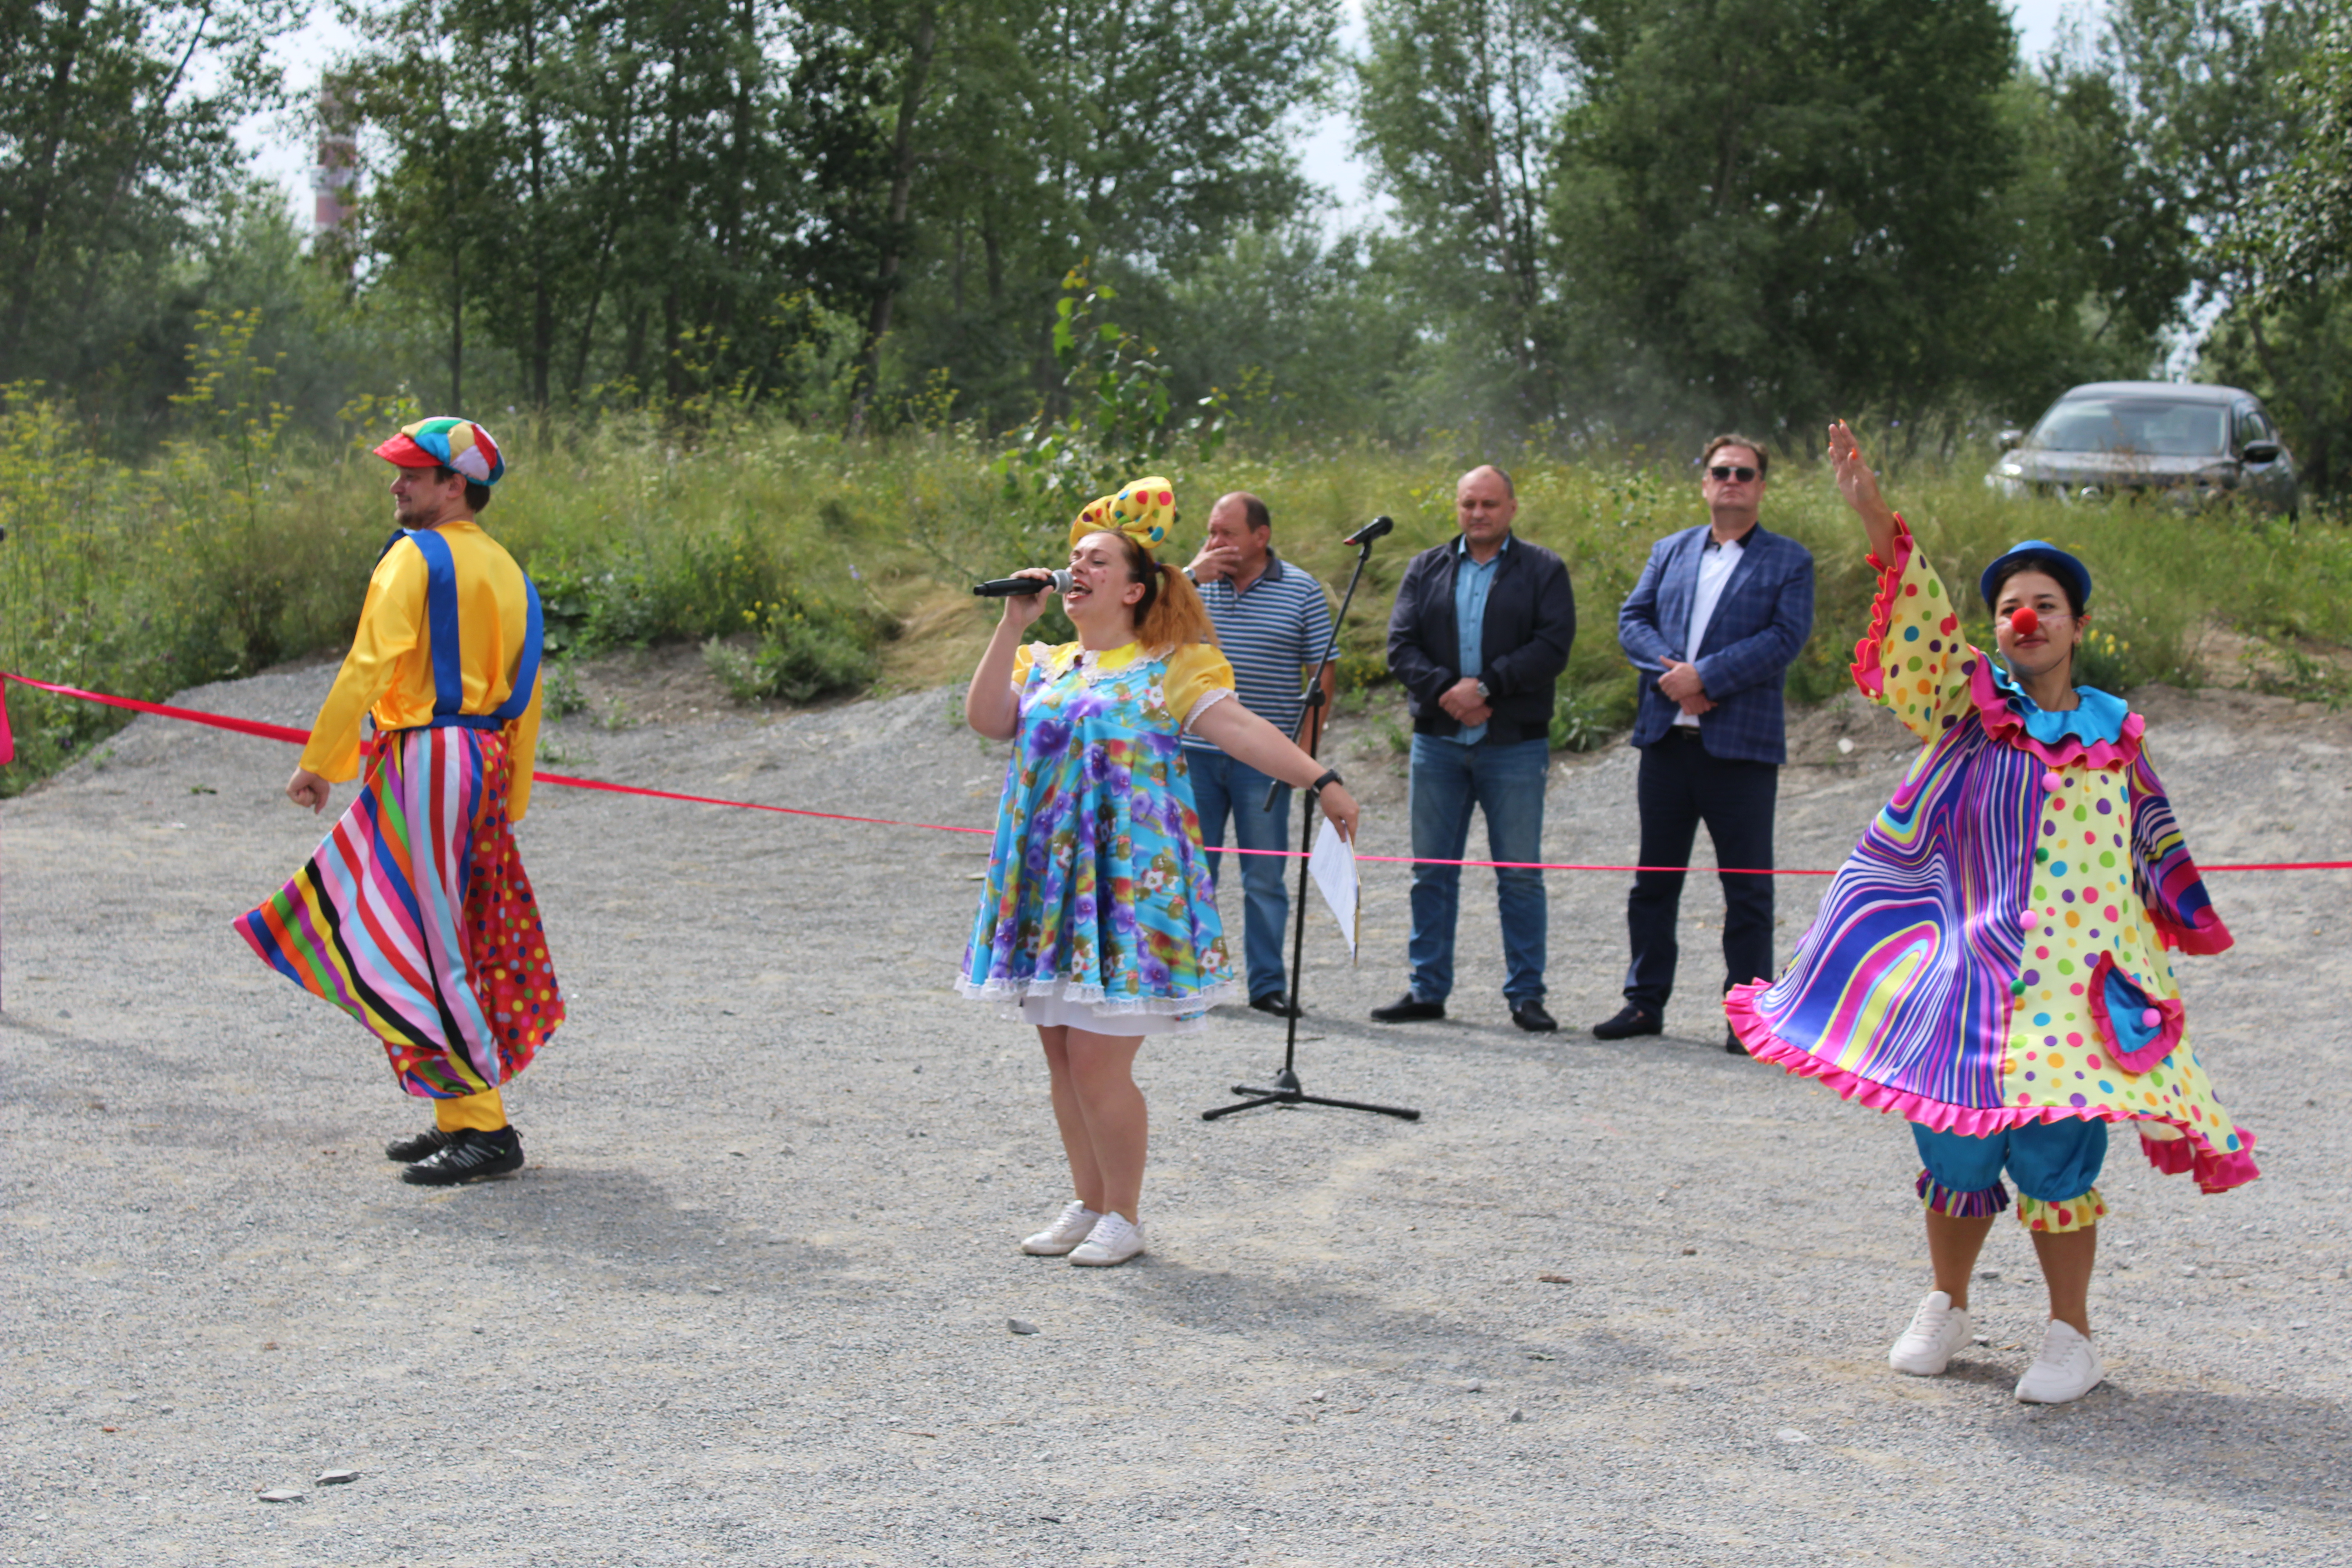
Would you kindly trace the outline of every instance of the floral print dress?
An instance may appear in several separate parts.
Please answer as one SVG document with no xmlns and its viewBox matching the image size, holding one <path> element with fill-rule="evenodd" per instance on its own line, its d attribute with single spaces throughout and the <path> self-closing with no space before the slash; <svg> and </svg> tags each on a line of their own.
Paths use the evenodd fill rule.
<svg viewBox="0 0 2352 1568">
<path fill-rule="evenodd" d="M 1003 1016 L 1037 1024 L 1072 1024 L 1110 1035 L 1162 1034 L 1201 1026 L 1206 1009 L 1234 992 L 1238 980 L 1223 938 L 1181 743 L 1182 727 L 1217 700 L 1234 696 L 1232 667 L 1213 647 L 1194 644 L 1158 656 L 1133 644 L 1096 655 L 1075 644 L 1023 647 L 1012 671 L 1020 716 L 993 842 L 989 877 L 968 945 L 960 993 L 998 1004 Z"/>
</svg>

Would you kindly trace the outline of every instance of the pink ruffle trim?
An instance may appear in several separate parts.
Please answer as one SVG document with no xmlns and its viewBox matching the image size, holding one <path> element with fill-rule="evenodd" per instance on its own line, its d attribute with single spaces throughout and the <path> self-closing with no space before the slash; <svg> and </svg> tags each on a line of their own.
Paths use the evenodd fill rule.
<svg viewBox="0 0 2352 1568">
<path fill-rule="evenodd" d="M 2106 1003 L 2106 982 L 2109 975 L 2120 972 L 2111 951 L 2102 952 L 2086 984 L 2086 997 L 2096 1031 L 2104 1041 L 2110 1059 L 2124 1072 L 2138 1076 L 2161 1062 L 2179 1044 L 2185 1028 L 2185 1007 L 2179 1001 L 2150 995 L 2145 1003 L 2158 1011 L 2161 1022 L 2158 1032 L 2148 1044 L 2137 1049 L 2126 1048 Z"/>
<path fill-rule="evenodd" d="M 2195 1127 L 2165 1119 L 2139 1118 L 2099 1105 L 2066 1112 L 2042 1107 L 1965 1108 L 1927 1099 L 1859 1077 L 1777 1037 L 1755 1009 L 1754 1000 L 1770 983 L 1759 981 L 1734 987 L 1725 997 L 1727 1022 L 1752 1058 L 1780 1066 L 1792 1074 L 1818 1079 L 1843 1098 L 1938 1131 L 1950 1131 L 1968 1136 L 1986 1136 L 2011 1127 L 2074 1117 L 2118 1122 L 2161 1120 L 2185 1135 L 2179 1140 L 2154 1141 L 2142 1137 L 2142 1148 L 2153 1164 L 2168 1173 L 2190 1173 L 2200 1190 L 2212 1194 L 2252 1181 L 2260 1173 L 2251 1155 L 2254 1136 L 2242 1127 L 2235 1129 L 2242 1147 L 2233 1152 L 2215 1149 L 2207 1136 Z"/>
<path fill-rule="evenodd" d="M 1866 556 L 1866 562 L 1879 573 L 1879 584 L 1873 601 L 1872 618 L 1868 634 L 1855 645 L 1854 660 L 1850 668 L 1856 684 L 1864 695 L 1875 701 L 1884 696 L 1885 678 L 1880 651 L 1891 626 L 1894 598 L 1916 545 L 1900 513 L 1896 513 L 1895 558 L 1891 566 L 1881 561 L 1874 552 Z"/>
<path fill-rule="evenodd" d="M 2242 1128 L 2237 1129 L 2243 1148 L 2239 1152 L 2220 1157 L 2219 1167 L 2222 1174 L 2219 1181 L 2209 1180 L 2205 1173 L 2210 1148 L 2192 1145 L 2195 1135 L 2177 1140 L 2156 1140 L 2141 1135 L 2143 1155 L 2159 1171 L 2168 1174 L 2196 1173 L 2200 1188 L 2214 1193 L 2252 1180 L 2258 1174 L 2249 1152 L 2252 1145 L 2252 1135 Z"/>
<path fill-rule="evenodd" d="M 1986 731 L 1993 739 L 2027 751 L 2051 767 L 2061 767 L 2079 763 L 2099 770 L 2134 763 L 2139 756 L 2146 720 L 2137 712 L 2126 713 L 2118 740 L 2086 743 L 2072 735 L 2053 745 L 2032 736 L 2021 716 L 2011 709 L 1993 679 L 1991 660 L 1979 651 L 1974 657 L 1969 689 Z"/>
<path fill-rule="evenodd" d="M 2158 908 L 2151 906 L 2147 911 L 2166 946 L 2195 955 L 2214 955 L 2227 951 L 2233 945 L 2234 938 L 2214 909 L 2209 905 L 2196 912 L 2194 926 L 2184 926 L 2170 918 Z"/>
</svg>

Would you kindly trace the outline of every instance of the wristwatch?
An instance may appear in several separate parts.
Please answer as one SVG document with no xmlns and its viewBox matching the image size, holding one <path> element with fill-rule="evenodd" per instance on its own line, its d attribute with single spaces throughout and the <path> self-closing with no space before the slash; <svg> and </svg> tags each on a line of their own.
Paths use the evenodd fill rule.
<svg viewBox="0 0 2352 1568">
<path fill-rule="evenodd" d="M 1475 682 L 1475 691 L 1481 700 L 1491 703 L 1493 694 L 1487 685 L 1482 679 Z"/>
<path fill-rule="evenodd" d="M 1345 781 L 1335 767 L 1328 770 L 1311 784 L 1308 787 L 1310 791 L 1318 792 L 1332 784 L 1343 784 Z"/>
</svg>

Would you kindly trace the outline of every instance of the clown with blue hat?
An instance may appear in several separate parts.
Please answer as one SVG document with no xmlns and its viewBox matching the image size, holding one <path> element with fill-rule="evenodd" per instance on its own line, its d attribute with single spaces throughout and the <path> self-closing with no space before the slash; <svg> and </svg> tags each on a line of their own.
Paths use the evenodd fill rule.
<svg viewBox="0 0 2352 1568">
<path fill-rule="evenodd" d="M 391 489 L 397 527 L 373 571 L 355 636 L 285 793 L 298 805 L 323 812 L 334 783 L 366 770 L 358 796 L 298 876 L 237 922 L 258 956 L 299 986 L 350 1013 L 380 1039 L 402 1089 L 434 1104 L 434 1126 L 386 1146 L 411 1184 L 445 1185 L 513 1173 L 524 1164 L 520 1141 L 507 1119 L 501 1087 L 529 1064 L 565 1016 L 533 893 L 511 832 L 528 810 L 541 710 L 541 610 L 537 588 L 477 520 L 507 467 L 491 434 L 472 419 L 441 416 L 410 424 L 373 450 L 397 469 Z"/>
<path fill-rule="evenodd" d="M 2084 563 L 2047 540 L 2025 540 L 1990 563 L 1977 585 L 1993 622 L 1993 652 L 1971 644 L 1957 601 L 1879 489 L 1849 428 L 1832 426 L 1830 454 L 1841 491 L 1865 525 L 1879 587 L 1853 668 L 1857 686 L 1917 737 L 1921 751 L 1824 895 L 1819 913 L 1780 977 L 1734 987 L 1725 1001 L 1731 1026 L 1751 1054 L 1912 1123 L 1933 1286 L 1888 1353 L 1894 1371 L 1932 1376 L 1976 1352 L 1968 1294 L 1976 1261 L 2012 1184 L 2049 1291 L 2049 1314 L 2038 1353 L 2014 1385 L 2018 1401 L 2055 1405 L 2082 1397 L 2104 1377 L 2087 1315 L 2109 1130 L 2131 1127 L 2148 1163 L 2217 1194 L 2254 1180 L 2253 1137 L 2222 1108 L 2187 1028 L 2174 954 L 2222 952 L 2233 940 L 2210 900 L 2143 743 L 2144 720 L 2121 699 L 2074 680 L 2093 584 Z"/>
</svg>

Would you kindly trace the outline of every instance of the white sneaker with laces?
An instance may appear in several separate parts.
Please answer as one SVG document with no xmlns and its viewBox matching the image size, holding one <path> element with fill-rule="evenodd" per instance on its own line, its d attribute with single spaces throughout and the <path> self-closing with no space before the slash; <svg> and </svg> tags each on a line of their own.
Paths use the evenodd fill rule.
<svg viewBox="0 0 2352 1568">
<path fill-rule="evenodd" d="M 1024 1239 L 1019 1246 L 1022 1252 L 1034 1256 L 1060 1257 L 1069 1253 L 1086 1240 L 1104 1216 L 1087 1207 L 1082 1201 L 1072 1200 L 1048 1227 Z"/>
<path fill-rule="evenodd" d="M 1967 1310 L 1953 1307 L 1949 1294 L 1937 1290 L 1929 1292 L 1917 1308 L 1909 1325 L 1891 1347 L 1887 1359 L 1892 1369 L 1910 1375 L 1931 1376 L 1944 1373 L 1951 1355 L 1970 1341 L 1970 1320 Z"/>
<path fill-rule="evenodd" d="M 2064 1322 L 2054 1319 L 2048 1325 L 2042 1350 L 2015 1386 L 2015 1398 L 2021 1402 L 2052 1405 L 2067 1403 L 2083 1397 L 2103 1380 L 2103 1368 L 2089 1338 Z"/>
<path fill-rule="evenodd" d="M 1088 1237 L 1067 1254 L 1071 1264 L 1082 1267 L 1109 1267 L 1122 1264 L 1147 1250 L 1142 1228 L 1114 1211 L 1100 1217 Z"/>
</svg>

